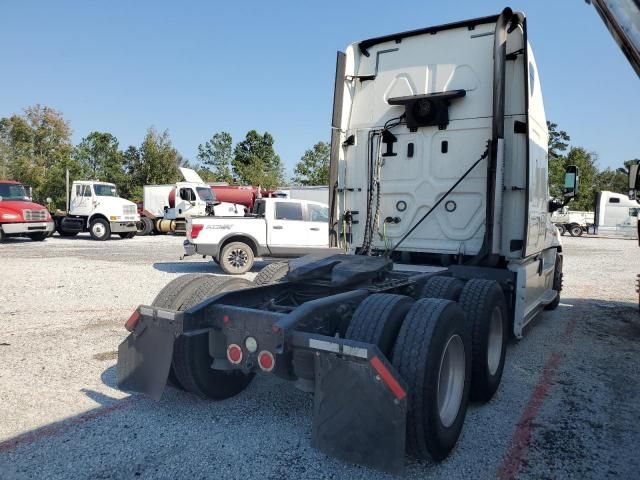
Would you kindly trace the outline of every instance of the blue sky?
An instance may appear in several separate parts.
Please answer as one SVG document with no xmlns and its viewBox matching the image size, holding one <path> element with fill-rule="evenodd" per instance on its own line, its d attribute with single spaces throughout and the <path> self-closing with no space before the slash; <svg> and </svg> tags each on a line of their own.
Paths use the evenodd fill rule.
<svg viewBox="0 0 640 480">
<path fill-rule="evenodd" d="M 196 2 L 134 1 L 93 2 L 53 1 L 4 2 L 0 17 L 2 44 L 0 87 L 0 117 L 20 112 L 24 107 L 37 103 L 60 109 L 73 128 L 75 143 L 95 129 L 115 134 L 123 147 L 140 143 L 148 126 L 169 130 L 175 147 L 188 159 L 195 159 L 197 147 L 218 130 L 228 130 L 238 142 L 250 128 L 273 133 L 277 149 L 289 171 L 305 150 L 319 140 L 329 140 L 335 52 L 354 41 L 385 34 L 497 13 L 505 6 L 524 11 L 528 15 L 529 35 L 537 59 L 548 117 L 570 133 L 573 143 L 599 153 L 599 166 L 617 167 L 626 159 L 640 157 L 638 123 L 640 80 L 629 66 L 592 7 L 579 0 L 524 0 L 507 3 L 490 0 L 356 1 L 295 1 Z"/>
</svg>

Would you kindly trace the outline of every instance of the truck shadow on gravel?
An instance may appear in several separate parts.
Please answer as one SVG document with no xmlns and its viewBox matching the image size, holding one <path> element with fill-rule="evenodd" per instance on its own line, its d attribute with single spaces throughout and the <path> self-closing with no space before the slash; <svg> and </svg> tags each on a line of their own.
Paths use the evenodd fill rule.
<svg viewBox="0 0 640 480">
<path fill-rule="evenodd" d="M 181 262 L 157 262 L 153 264 L 154 269 L 162 272 L 169 273 L 207 273 L 227 275 L 215 261 L 204 261 L 200 262 L 188 261 L 183 261 Z M 259 271 L 270 262 L 264 261 L 256 261 L 249 272 L 257 272 Z"/>
</svg>

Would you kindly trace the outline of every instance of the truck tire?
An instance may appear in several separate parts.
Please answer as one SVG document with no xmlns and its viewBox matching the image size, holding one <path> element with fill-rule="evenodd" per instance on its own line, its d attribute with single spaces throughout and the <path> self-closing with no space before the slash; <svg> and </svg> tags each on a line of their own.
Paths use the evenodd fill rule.
<svg viewBox="0 0 640 480">
<path fill-rule="evenodd" d="M 243 242 L 232 242 L 223 247 L 222 251 L 219 257 L 219 263 L 224 272 L 228 274 L 235 275 L 243 274 L 250 270 L 253 265 L 254 259 L 253 251 L 250 246 Z"/>
<path fill-rule="evenodd" d="M 27 237 L 34 241 L 44 241 L 49 235 L 49 233 L 45 231 L 46 232 L 40 232 L 28 234 Z"/>
<path fill-rule="evenodd" d="M 556 224 L 556 226 L 558 230 L 560 236 L 562 236 L 566 233 L 566 229 L 564 225 L 562 224 Z"/>
<path fill-rule="evenodd" d="M 137 232 L 123 232 L 117 234 L 123 239 L 130 239 L 135 237 Z"/>
<path fill-rule="evenodd" d="M 555 310 L 558 306 L 560 302 L 561 293 L 563 285 L 563 258 L 561 254 L 557 253 L 554 267 L 553 288 L 557 293 L 556 298 L 550 303 L 545 306 L 545 310 Z"/>
<path fill-rule="evenodd" d="M 139 235 L 144 236 L 152 234 L 154 231 L 154 224 L 152 220 L 146 217 L 141 217 L 140 219 L 140 223 L 142 228 L 139 229 L 137 233 Z"/>
<path fill-rule="evenodd" d="M 381 351 L 387 358 L 391 358 L 392 350 L 405 316 L 414 303 L 413 299 L 407 296 L 381 293 L 368 296 L 356 309 L 345 334 L 345 338 L 377 345 Z"/>
<path fill-rule="evenodd" d="M 464 286 L 459 302 L 466 315 L 472 330 L 472 378 L 470 395 L 472 401 L 488 402 L 497 390 L 500 384 L 505 362 L 506 345 L 509 331 L 509 316 L 503 291 L 497 282 L 479 279 L 471 279 Z"/>
<path fill-rule="evenodd" d="M 571 236 L 576 237 L 582 236 L 583 232 L 583 230 L 581 226 L 577 224 L 571 224 L 569 227 L 569 232 Z"/>
<path fill-rule="evenodd" d="M 55 221 L 55 229 L 58 234 L 62 237 L 72 237 L 76 236 L 79 232 L 75 231 L 67 231 L 62 228 L 62 220 L 60 219 Z"/>
<path fill-rule="evenodd" d="M 247 374 L 238 370 L 224 371 L 211 369 L 212 359 L 209 354 L 209 334 L 201 334 L 192 336 L 180 336 L 175 340 L 172 364 L 172 368 L 179 383 L 188 391 L 203 398 L 218 400 L 229 398 L 236 395 L 246 388 L 255 375 L 253 373 Z M 252 283 L 245 279 L 227 278 L 208 275 L 188 283 L 183 292 L 176 300 L 179 310 L 185 310 L 218 293 L 252 287 Z M 189 328 L 189 324 L 184 324 L 185 328 Z"/>
<path fill-rule="evenodd" d="M 460 280 L 452 277 L 442 276 L 432 276 L 425 284 L 421 293 L 421 298 L 438 298 L 457 301 L 465 284 Z"/>
<path fill-rule="evenodd" d="M 91 223 L 89 229 L 90 234 L 93 239 L 99 241 L 104 241 L 110 238 L 111 234 L 110 226 L 108 221 L 102 218 L 95 218 Z"/>
<path fill-rule="evenodd" d="M 174 279 L 162 288 L 153 301 L 151 306 L 173 310 L 179 310 L 175 305 L 177 299 L 183 292 L 186 286 L 191 282 L 201 277 L 207 276 L 207 274 L 194 274 L 196 273 L 183 275 Z M 184 389 L 177 379 L 172 365 L 168 377 L 168 384 L 177 388 Z"/>
<path fill-rule="evenodd" d="M 3 231 L 1 225 L 0 228 L 0 242 L 4 241 L 5 237 L 5 235 Z"/>
<path fill-rule="evenodd" d="M 288 262 L 276 262 L 268 265 L 263 268 L 256 276 L 253 281 L 254 285 L 266 285 L 276 283 L 280 281 L 288 274 L 289 270 L 289 266 Z"/>
<path fill-rule="evenodd" d="M 406 449 L 409 454 L 420 459 L 439 461 L 447 457 L 456 444 L 462 429 L 468 405 L 471 376 L 471 333 L 463 311 L 457 303 L 442 299 L 425 298 L 416 301 L 407 314 L 399 333 L 393 353 L 393 364 L 408 385 L 408 405 L 406 427 Z"/>
</svg>

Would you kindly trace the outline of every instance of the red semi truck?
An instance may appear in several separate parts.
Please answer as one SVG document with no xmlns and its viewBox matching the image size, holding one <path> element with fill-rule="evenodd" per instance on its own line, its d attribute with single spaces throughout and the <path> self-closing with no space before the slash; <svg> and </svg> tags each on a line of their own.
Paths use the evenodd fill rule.
<svg viewBox="0 0 640 480">
<path fill-rule="evenodd" d="M 29 192 L 21 183 L 14 181 L 0 180 L 0 241 L 9 236 L 24 236 L 36 241 L 45 240 L 54 230 L 54 223 L 47 209 L 43 206 L 32 202 Z"/>
</svg>

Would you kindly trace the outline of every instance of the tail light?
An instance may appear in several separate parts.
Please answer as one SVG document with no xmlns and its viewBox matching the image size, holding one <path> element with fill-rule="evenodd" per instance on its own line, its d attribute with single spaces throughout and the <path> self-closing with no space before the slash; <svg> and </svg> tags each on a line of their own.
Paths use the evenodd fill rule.
<svg viewBox="0 0 640 480">
<path fill-rule="evenodd" d="M 242 362 L 243 353 L 240 346 L 236 344 L 230 344 L 227 348 L 227 357 L 230 363 L 236 365 Z"/>
<path fill-rule="evenodd" d="M 126 322 L 125 325 L 125 329 L 131 333 L 134 329 L 136 324 L 140 317 L 140 315 L 137 309 L 136 309 Z"/>
<path fill-rule="evenodd" d="M 204 227 L 204 225 L 202 224 L 192 224 L 191 227 L 191 231 L 190 235 L 192 239 L 196 239 Z"/>
<path fill-rule="evenodd" d="M 258 356 L 258 361 L 260 368 L 264 371 L 268 372 L 272 371 L 275 365 L 275 360 L 273 356 L 270 352 L 266 351 L 262 351 Z"/>
</svg>

